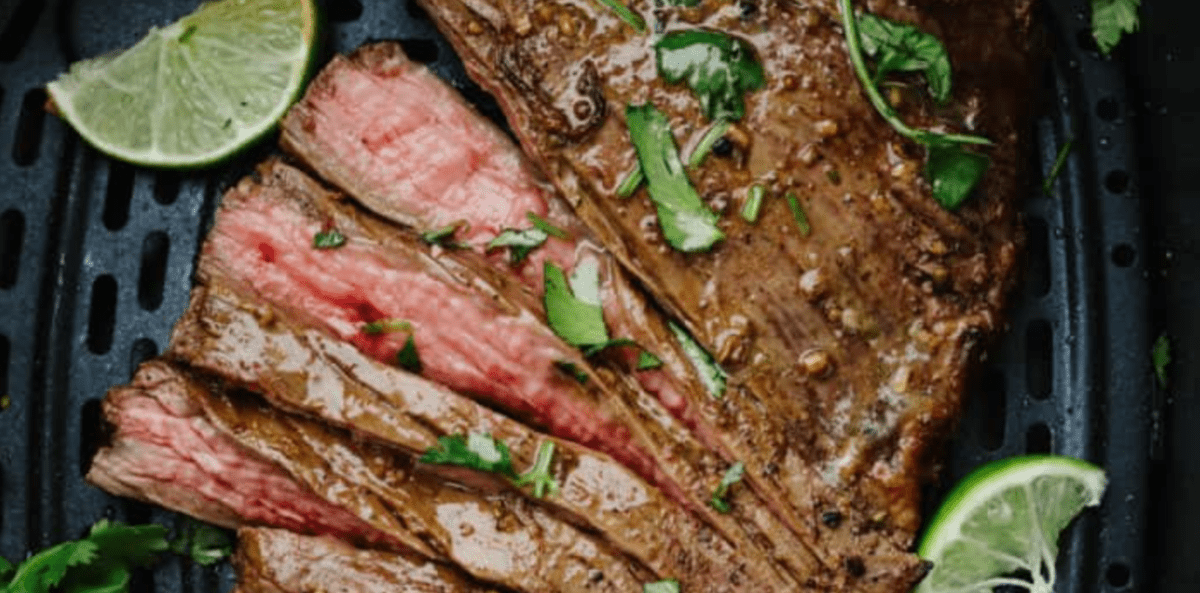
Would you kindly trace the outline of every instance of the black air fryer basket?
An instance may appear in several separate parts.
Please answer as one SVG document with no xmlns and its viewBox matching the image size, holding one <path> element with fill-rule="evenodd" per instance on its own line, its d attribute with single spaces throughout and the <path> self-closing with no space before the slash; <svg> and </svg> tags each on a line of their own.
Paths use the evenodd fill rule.
<svg viewBox="0 0 1200 593">
<path fill-rule="evenodd" d="M 138 363 L 159 352 L 186 304 L 195 257 L 221 192 L 273 150 L 272 141 L 218 170 L 192 173 L 155 172 L 114 162 L 85 145 L 65 124 L 44 112 L 44 85 L 75 60 L 133 45 L 151 25 L 164 25 L 196 8 L 198 0 L 0 0 L 0 392 L 11 403 L 0 412 L 0 556 L 19 562 L 30 551 L 80 535 L 101 517 L 179 527 L 184 520 L 173 513 L 109 496 L 81 479 L 101 437 L 99 400 L 109 387 L 128 381 Z M 1074 147 L 1049 197 L 1033 181 L 1024 202 L 1030 259 L 1006 336 L 981 370 L 941 485 L 930 489 L 928 514 L 946 487 L 982 462 L 1027 452 L 1054 452 L 1092 460 L 1107 468 L 1110 484 L 1101 509 L 1087 511 L 1063 536 L 1057 591 L 1077 593 L 1145 590 L 1149 580 L 1144 561 L 1148 461 L 1159 446 L 1157 396 L 1150 367 L 1145 242 L 1122 67 L 1099 55 L 1089 33 L 1084 1 L 1045 0 L 1041 10 L 1053 48 L 1043 76 L 1046 93 L 1036 126 L 1036 171 L 1048 173 L 1061 145 L 1073 138 Z M 347 52 L 372 39 L 400 39 L 411 58 L 426 63 L 495 119 L 500 115 L 493 102 L 466 78 L 459 60 L 413 1 L 327 0 L 325 52 Z M 231 589 L 233 578 L 228 564 L 209 570 L 173 557 L 135 578 L 134 591 L 214 593 Z"/>
</svg>

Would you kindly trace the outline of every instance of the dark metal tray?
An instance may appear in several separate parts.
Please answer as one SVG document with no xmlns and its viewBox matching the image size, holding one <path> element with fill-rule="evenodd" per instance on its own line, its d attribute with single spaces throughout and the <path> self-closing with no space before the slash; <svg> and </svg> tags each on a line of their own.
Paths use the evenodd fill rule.
<svg viewBox="0 0 1200 593">
<path fill-rule="evenodd" d="M 128 380 L 136 365 L 165 346 L 171 326 L 185 308 L 195 255 L 220 193 L 273 149 L 271 141 L 216 171 L 183 174 L 139 169 L 113 162 L 83 144 L 66 125 L 43 113 L 43 85 L 74 61 L 133 44 L 152 25 L 164 25 L 195 8 L 197 0 L 0 0 L 0 391 L 12 403 L 0 413 L 0 555 L 17 562 L 30 551 L 81 534 L 100 517 L 178 525 L 181 519 L 172 513 L 108 496 L 81 479 L 99 437 L 99 399 L 108 387 Z M 1043 8 L 1053 54 L 1043 74 L 1046 94 L 1037 124 L 1036 171 L 1048 172 L 1060 145 L 1072 137 L 1076 143 L 1051 197 L 1032 185 L 1024 204 L 1030 244 L 1027 272 L 1008 333 L 977 380 L 942 483 L 930 488 L 931 505 L 946 486 L 982 462 L 1029 451 L 1054 452 L 1090 459 L 1108 468 L 1110 486 L 1101 510 L 1089 512 L 1064 535 L 1058 592 L 1145 590 L 1150 578 L 1144 563 L 1147 472 L 1159 442 L 1157 394 L 1149 363 L 1148 287 L 1142 210 L 1121 63 L 1100 57 L 1090 39 L 1082 1 L 1048 0 Z M 491 100 L 467 79 L 458 60 L 413 1 L 369 2 L 329 0 L 326 7 L 325 57 L 375 39 L 401 39 L 412 58 L 425 62 L 494 118 L 500 115 Z M 134 591 L 217 591 L 231 588 L 230 568 L 203 569 L 174 557 L 135 579 Z"/>
</svg>

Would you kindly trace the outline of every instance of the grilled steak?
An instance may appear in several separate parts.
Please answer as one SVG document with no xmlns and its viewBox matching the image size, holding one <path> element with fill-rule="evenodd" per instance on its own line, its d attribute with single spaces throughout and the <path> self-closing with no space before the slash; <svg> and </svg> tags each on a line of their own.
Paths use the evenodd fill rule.
<svg viewBox="0 0 1200 593">
<path fill-rule="evenodd" d="M 348 344 L 332 339 L 320 331 L 300 329 L 264 304 L 246 302 L 230 291 L 211 286 L 195 289 L 188 312 L 176 327 L 170 352 L 205 370 L 256 387 L 274 404 L 353 430 L 356 434 L 418 455 L 436 445 L 439 435 L 473 433 L 487 433 L 509 445 L 516 467 L 531 466 L 540 443 L 550 438 L 455 393 L 367 357 Z M 795 588 L 786 575 L 777 575 L 760 552 L 752 550 L 740 555 L 673 502 L 612 459 L 565 441 L 556 442 L 555 472 L 562 491 L 537 502 L 591 532 L 599 533 L 624 555 L 651 569 L 661 578 L 677 578 L 687 589 L 717 590 L 715 583 L 758 583 L 755 590 Z"/>
<path fill-rule="evenodd" d="M 423 559 L 395 553 L 355 549 L 338 540 L 326 537 L 303 536 L 285 530 L 256 528 L 247 528 L 238 530 L 238 548 L 234 559 L 239 583 L 237 591 L 244 593 L 379 593 L 402 591 L 416 593 L 467 593 L 488 591 L 484 587 L 470 583 L 453 571 Z"/>
<path fill-rule="evenodd" d="M 212 426 L 198 403 L 198 394 L 206 389 L 165 362 L 154 360 L 140 366 L 130 385 L 111 389 L 102 402 L 105 419 L 114 430 L 109 445 L 100 449 L 93 459 L 86 480 L 111 493 L 158 504 L 228 528 L 260 525 L 284 528 L 301 533 L 335 536 L 347 541 L 376 546 L 395 547 L 396 541 L 344 510 L 319 497 L 297 483 L 279 467 L 245 449 Z"/>
<path fill-rule="evenodd" d="M 700 195 L 715 209 L 742 202 L 753 185 L 765 186 L 769 197 L 756 224 L 729 213 L 719 219 L 724 239 L 707 252 L 686 254 L 668 247 L 643 225 L 656 214 L 644 190 L 630 200 L 617 199 L 615 189 L 637 162 L 623 115 L 625 106 L 651 102 L 665 114 L 677 138 L 690 141 L 708 126 L 700 104 L 685 85 L 666 85 L 657 73 L 651 36 L 639 33 L 599 3 L 511 0 L 422 0 L 422 4 L 455 46 L 474 79 L 497 96 L 522 145 L 606 246 L 725 366 L 731 375 L 729 393 L 713 424 L 740 427 L 734 453 L 790 503 L 783 516 L 830 565 L 853 567 L 847 576 L 876 581 L 883 590 L 903 591 L 918 574 L 915 564 L 874 563 L 880 554 L 907 550 L 917 525 L 919 481 L 930 471 L 930 445 L 943 438 L 960 407 L 966 371 L 985 338 L 999 327 L 999 314 L 1013 281 L 1018 232 L 1015 207 L 1028 100 L 1023 84 L 1030 71 L 1030 3 L 872 2 L 869 8 L 880 16 L 913 23 L 945 40 L 955 65 L 955 99 L 943 110 L 900 92 L 903 118 L 919 126 L 971 124 L 998 143 L 987 152 L 993 163 L 973 201 L 954 214 L 938 208 L 920 177 L 922 152 L 902 139 L 871 109 L 849 67 L 834 1 L 702 3 L 695 7 L 658 7 L 636 0 L 629 6 L 662 33 L 695 27 L 728 33 L 747 43 L 766 71 L 765 89 L 747 94 L 745 116 L 731 128 L 729 157 L 710 158 L 690 176 Z M 812 226 L 811 237 L 798 230 L 784 196 L 793 191 Z M 822 524 L 821 516 L 841 516 L 834 530 Z"/>
<path fill-rule="evenodd" d="M 249 299 L 270 303 L 285 316 L 350 342 L 374 358 L 391 363 L 405 336 L 367 334 L 361 324 L 391 317 L 412 322 L 424 376 L 513 413 L 558 436 L 611 455 L 688 508 L 732 546 L 779 562 L 802 582 L 826 580 L 811 551 L 754 497 L 746 497 L 730 515 L 720 515 L 706 504 L 728 464 L 699 444 L 652 398 L 612 373 L 598 373 L 585 386 L 553 369 L 555 360 L 570 360 L 585 368 L 585 363 L 535 319 L 542 306 L 473 254 L 454 252 L 432 257 L 428 248 L 374 218 L 356 213 L 293 168 L 274 162 L 262 167 L 261 182 L 246 181 L 225 195 L 214 229 L 203 249 L 198 278 L 205 285 L 218 284 Z M 346 246 L 326 252 L 313 249 L 310 237 L 330 224 L 348 238 Z"/>
</svg>

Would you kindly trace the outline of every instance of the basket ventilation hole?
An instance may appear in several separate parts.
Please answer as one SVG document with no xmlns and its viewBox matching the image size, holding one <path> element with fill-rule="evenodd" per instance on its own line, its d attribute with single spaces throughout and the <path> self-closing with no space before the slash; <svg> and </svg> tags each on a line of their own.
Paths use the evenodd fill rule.
<svg viewBox="0 0 1200 593">
<path fill-rule="evenodd" d="M 1035 454 L 1047 454 L 1051 452 L 1052 448 L 1052 434 L 1050 429 L 1045 423 L 1037 423 L 1030 426 L 1026 434 L 1026 453 Z"/>
<path fill-rule="evenodd" d="M 8 289 L 13 287 L 17 281 L 24 236 L 24 217 L 18 210 L 9 210 L 0 215 L 0 289 Z"/>
<path fill-rule="evenodd" d="M 95 397 L 84 402 L 80 413 L 78 470 L 81 477 L 86 476 L 90 468 L 92 459 L 104 440 L 102 416 L 102 408 L 100 400 Z"/>
<path fill-rule="evenodd" d="M 1076 34 L 1076 40 L 1079 48 L 1087 52 L 1099 54 L 1099 48 L 1097 44 L 1090 28 L 1084 28 L 1078 30 Z"/>
<path fill-rule="evenodd" d="M 169 237 L 163 231 L 154 231 L 147 235 L 143 242 L 137 292 L 139 304 L 143 310 L 154 311 L 161 305 L 163 298 L 163 292 L 166 276 L 170 243 Z"/>
<path fill-rule="evenodd" d="M 1027 279 L 1029 289 L 1034 297 L 1043 297 L 1049 293 L 1051 282 L 1051 266 L 1049 250 L 1049 230 L 1045 220 L 1030 217 L 1027 221 L 1028 258 Z"/>
<path fill-rule="evenodd" d="M 156 202 L 163 205 L 168 205 L 173 204 L 176 200 L 180 191 L 181 179 L 178 173 L 167 171 L 157 172 L 154 180 L 153 195 Z"/>
<path fill-rule="evenodd" d="M 1105 98 L 1098 101 L 1096 105 L 1096 114 L 1102 119 L 1109 122 L 1116 121 L 1120 115 L 1120 108 L 1118 102 L 1112 98 Z"/>
<path fill-rule="evenodd" d="M 415 19 L 427 21 L 429 20 L 428 14 L 423 7 L 420 6 L 416 0 L 406 0 L 405 5 L 408 14 Z"/>
<path fill-rule="evenodd" d="M 1113 248 L 1111 255 L 1112 262 L 1119 267 L 1130 267 L 1134 262 L 1136 258 L 1136 252 L 1131 245 L 1122 243 Z"/>
<path fill-rule="evenodd" d="M 16 58 L 32 34 L 41 11 L 45 3 L 44 0 L 23 0 L 12 14 L 11 19 L 0 33 L 0 62 L 11 62 Z"/>
<path fill-rule="evenodd" d="M 123 228 L 128 221 L 130 205 L 132 200 L 134 168 L 130 165 L 109 160 L 110 165 L 106 189 L 105 201 L 102 219 L 106 228 L 113 231 Z"/>
<path fill-rule="evenodd" d="M 439 50 L 436 42 L 428 39 L 403 39 L 399 42 L 407 56 L 415 62 L 427 64 L 434 62 L 438 59 Z"/>
<path fill-rule="evenodd" d="M 13 159 L 20 166 L 28 166 L 34 163 L 39 155 L 45 117 L 46 113 L 44 108 L 47 98 L 45 91 L 39 87 L 27 92 L 23 99 L 13 146 Z"/>
<path fill-rule="evenodd" d="M 8 374 L 10 351 L 10 344 L 8 338 L 4 335 L 0 333 L 0 397 L 10 395 L 8 387 Z"/>
<path fill-rule="evenodd" d="M 1000 369 L 990 368 L 984 375 L 982 381 L 983 412 L 982 417 L 983 421 L 982 440 L 982 445 L 985 450 L 992 452 L 999 450 L 1003 445 L 1005 437 L 1006 423 L 1006 380 Z"/>
<path fill-rule="evenodd" d="M 363 11 L 363 6 L 360 0 L 330 0 L 325 3 L 326 13 L 329 19 L 334 22 L 351 22 L 359 19 Z"/>
<path fill-rule="evenodd" d="M 1125 564 L 1119 563 L 1114 563 L 1109 565 L 1106 571 L 1106 580 L 1112 587 L 1121 588 L 1127 586 L 1130 581 L 1130 570 Z"/>
<path fill-rule="evenodd" d="M 1053 354 L 1052 341 L 1053 337 L 1050 323 L 1044 320 L 1034 320 L 1027 326 L 1025 347 L 1026 353 L 1026 375 L 1027 387 L 1031 396 L 1039 400 L 1044 400 L 1049 396 L 1052 390 Z"/>
<path fill-rule="evenodd" d="M 1106 175 L 1104 183 L 1107 190 L 1114 194 L 1119 194 L 1123 193 L 1128 189 L 1129 181 L 1129 176 L 1124 170 L 1113 170 Z"/>
<path fill-rule="evenodd" d="M 158 354 L 158 349 L 157 345 L 152 339 L 142 337 L 134 341 L 131 347 L 130 353 L 129 376 L 131 380 L 136 372 L 137 368 L 144 362 L 152 358 Z"/>
<path fill-rule="evenodd" d="M 111 350 L 117 303 L 117 281 L 110 275 L 101 275 L 94 282 L 92 287 L 90 308 L 88 320 L 87 343 L 89 350 L 95 354 L 104 354 Z"/>
</svg>

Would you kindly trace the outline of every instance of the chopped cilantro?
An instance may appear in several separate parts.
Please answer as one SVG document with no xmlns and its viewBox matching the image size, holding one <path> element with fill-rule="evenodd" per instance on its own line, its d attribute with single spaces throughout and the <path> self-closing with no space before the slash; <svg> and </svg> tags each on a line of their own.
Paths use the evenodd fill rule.
<svg viewBox="0 0 1200 593">
<path fill-rule="evenodd" d="M 332 249 L 344 246 L 347 241 L 346 237 L 340 233 L 337 229 L 331 228 L 314 234 L 313 248 L 320 249 Z"/>
<path fill-rule="evenodd" d="M 517 265 L 524 261 L 532 251 L 543 244 L 549 238 L 546 232 L 536 228 L 521 230 L 506 229 L 487 244 L 486 248 L 489 252 L 496 249 L 505 247 L 509 247 L 509 260 L 512 265 Z"/>
<path fill-rule="evenodd" d="M 698 167 L 712 150 L 714 145 L 725 135 L 729 128 L 730 123 L 723 119 L 719 119 L 711 125 L 701 138 L 688 158 L 688 166 L 693 168 Z"/>
<path fill-rule="evenodd" d="M 704 204 L 688 178 L 677 151 L 672 133 L 665 116 L 651 104 L 626 106 L 626 122 L 644 174 L 647 180 L 650 197 L 656 206 L 660 225 L 667 242 L 680 251 L 693 252 L 706 250 L 725 236 L 717 226 L 717 215 Z"/>
<path fill-rule="evenodd" d="M 551 441 L 543 441 L 539 447 L 532 468 L 514 479 L 513 484 L 520 488 L 529 485 L 533 485 L 533 495 L 538 498 L 543 498 L 547 492 L 553 494 L 557 492 L 559 487 L 550 470 L 552 459 L 555 449 L 555 443 Z"/>
<path fill-rule="evenodd" d="M 1103 54 L 1108 55 L 1120 40 L 1123 34 L 1137 31 L 1139 24 L 1138 10 L 1142 0 L 1091 0 L 1092 15 L 1091 22 L 1093 36 L 1097 43 L 1098 47 Z"/>
<path fill-rule="evenodd" d="M 639 354 L 636 370 L 650 370 L 659 368 L 663 366 L 663 361 L 652 353 L 646 350 L 642 350 Z"/>
<path fill-rule="evenodd" d="M 648 30 L 644 19 L 618 0 L 596 0 L 607 7 L 611 10 L 620 18 L 639 33 L 644 33 Z"/>
<path fill-rule="evenodd" d="M 1158 338 L 1155 343 L 1152 350 L 1152 360 L 1159 386 L 1164 389 L 1168 386 L 1168 377 L 1167 368 L 1171 361 L 1170 340 L 1166 334 L 1162 334 Z"/>
<path fill-rule="evenodd" d="M 787 192 L 786 198 L 798 228 L 803 236 L 807 237 L 812 234 L 812 229 L 807 217 L 799 202 L 798 196 L 791 192 Z"/>
<path fill-rule="evenodd" d="M 733 464 L 726 472 L 722 478 L 718 486 L 713 492 L 709 501 L 711 506 L 720 513 L 729 513 L 731 508 L 727 499 L 729 488 L 742 480 L 744 473 L 744 464 L 740 461 Z"/>
<path fill-rule="evenodd" d="M 407 332 L 412 332 L 413 328 L 410 322 L 404 320 L 394 319 L 381 319 L 364 324 L 361 329 L 363 333 L 375 335 L 384 333 Z"/>
<path fill-rule="evenodd" d="M 666 579 L 651 583 L 647 583 L 643 585 L 643 593 L 680 593 L 680 583 L 675 579 Z"/>
<path fill-rule="evenodd" d="M 607 342 L 609 338 L 599 303 L 598 288 L 593 292 L 592 286 L 593 276 L 598 287 L 598 272 L 593 259 L 577 264 L 570 288 L 561 267 L 549 262 L 544 264 L 544 293 L 543 298 L 548 323 L 554 333 L 571 345 L 579 347 L 591 346 Z"/>
<path fill-rule="evenodd" d="M 951 90 L 951 66 L 945 46 L 934 36 L 919 30 L 915 26 L 893 22 L 866 13 L 857 18 L 863 47 L 868 56 L 875 58 L 877 67 L 873 82 L 877 85 L 888 73 L 918 71 L 924 73 L 931 94 L 940 104 L 948 100 Z"/>
<path fill-rule="evenodd" d="M 721 32 L 699 29 L 685 29 L 664 34 L 655 44 L 657 68 L 660 76 L 669 84 L 686 82 L 700 101 L 701 109 L 709 120 L 725 119 L 732 121 L 740 120 L 745 114 L 744 94 L 765 86 L 764 72 L 754 53 L 753 47 L 746 41 Z"/>
<path fill-rule="evenodd" d="M 726 386 L 726 374 L 707 351 L 689 335 L 687 331 L 673 322 L 669 322 L 669 327 L 680 344 L 686 356 L 698 374 L 701 381 L 710 395 L 718 399 L 723 397 Z"/>
<path fill-rule="evenodd" d="M 419 374 L 423 371 L 423 366 L 420 360 L 416 345 L 413 336 L 410 334 L 402 348 L 397 352 L 396 359 L 396 364 L 400 367 L 414 374 Z"/>
<path fill-rule="evenodd" d="M 1052 196 L 1053 192 L 1053 185 L 1065 166 L 1068 155 L 1073 148 L 1074 141 L 1072 138 L 1061 146 L 1051 169 L 1043 183 L 1043 188 L 1044 194 L 1048 197 Z"/>
<path fill-rule="evenodd" d="M 233 549 L 233 537 L 225 530 L 208 524 L 193 520 L 189 520 L 178 536 L 169 542 L 170 549 L 177 554 L 188 557 L 201 566 L 210 566 L 230 556 Z"/>
<path fill-rule="evenodd" d="M 966 200 L 988 167 L 989 160 L 985 155 L 965 150 L 961 145 L 933 145 L 928 148 L 925 173 L 931 184 L 933 198 L 946 210 L 955 210 Z"/>
<path fill-rule="evenodd" d="M 492 437 L 488 434 L 472 433 L 465 435 L 452 435 L 439 437 L 437 446 L 428 449 L 419 460 L 421 463 L 459 466 L 502 475 L 511 479 L 517 476 L 512 464 L 511 454 L 506 444 Z"/>
<path fill-rule="evenodd" d="M 741 211 L 741 216 L 747 221 L 752 223 L 757 221 L 763 202 L 765 195 L 765 190 L 763 186 L 759 185 L 754 185 L 749 190 L 747 199 Z"/>
<path fill-rule="evenodd" d="M 527 219 L 533 224 L 535 228 L 540 230 L 550 236 L 553 236 L 567 241 L 570 237 L 567 232 L 559 228 L 532 212 L 527 212 Z"/>
<path fill-rule="evenodd" d="M 574 362 L 565 360 L 555 360 L 553 364 L 559 370 L 575 379 L 579 384 L 586 384 L 589 376 L 577 365 Z"/>
<path fill-rule="evenodd" d="M 628 173 L 619 184 L 616 190 L 616 194 L 620 197 L 625 198 L 630 197 L 640 186 L 645 179 L 645 176 L 641 168 L 640 164 L 635 164 L 634 169 Z"/>
<path fill-rule="evenodd" d="M 470 226 L 464 221 L 458 221 L 436 229 L 426 231 L 420 234 L 421 240 L 428 244 L 451 248 L 463 248 L 467 246 L 460 243 L 453 242 L 453 237 L 460 229 L 465 230 Z"/>
</svg>

